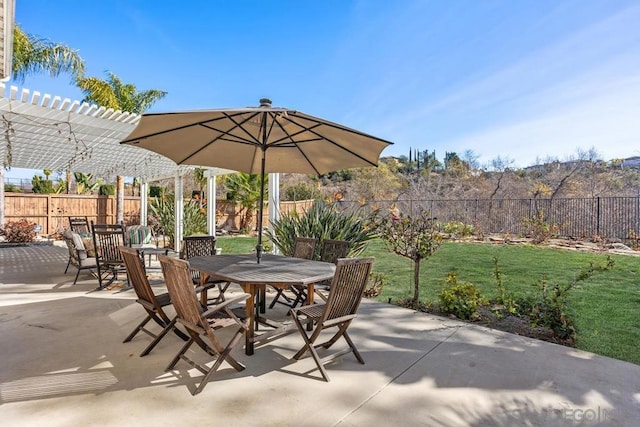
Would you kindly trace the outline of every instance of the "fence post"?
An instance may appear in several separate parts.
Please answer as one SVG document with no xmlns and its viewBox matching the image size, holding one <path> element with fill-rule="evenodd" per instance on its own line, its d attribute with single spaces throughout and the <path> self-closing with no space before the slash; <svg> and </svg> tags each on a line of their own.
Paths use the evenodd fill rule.
<svg viewBox="0 0 640 427">
<path fill-rule="evenodd" d="M 597 211 L 596 218 L 596 235 L 599 236 L 600 236 L 600 214 L 601 210 L 600 197 L 597 197 L 597 203 L 596 207 Z"/>
<path fill-rule="evenodd" d="M 52 205 L 51 194 L 47 194 L 46 197 L 46 224 L 42 224 L 42 233 L 47 236 L 54 233 L 50 230 L 51 225 L 52 209 Z"/>
</svg>

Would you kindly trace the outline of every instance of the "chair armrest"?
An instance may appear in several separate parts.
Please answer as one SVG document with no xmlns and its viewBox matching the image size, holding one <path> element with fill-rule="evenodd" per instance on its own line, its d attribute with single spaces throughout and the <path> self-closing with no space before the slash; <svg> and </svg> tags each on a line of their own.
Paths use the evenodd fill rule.
<svg viewBox="0 0 640 427">
<path fill-rule="evenodd" d="M 242 293 L 232 298 L 228 299 L 221 303 L 213 306 L 204 312 L 202 315 L 206 318 L 227 307 L 233 304 L 242 302 L 246 300 L 252 296 L 247 293 Z"/>
</svg>

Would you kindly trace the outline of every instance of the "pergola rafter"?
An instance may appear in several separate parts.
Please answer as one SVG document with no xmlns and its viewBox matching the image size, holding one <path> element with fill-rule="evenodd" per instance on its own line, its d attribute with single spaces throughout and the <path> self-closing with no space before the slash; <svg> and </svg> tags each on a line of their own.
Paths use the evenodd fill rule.
<svg viewBox="0 0 640 427">
<path fill-rule="evenodd" d="M 155 180 L 174 176 L 180 172 L 184 173 L 191 168 L 177 165 L 168 158 L 140 148 L 118 144 L 135 128 L 140 119 L 139 115 L 114 110 L 46 94 L 42 96 L 39 92 L 30 93 L 28 89 L 19 90 L 16 86 L 7 87 L 0 81 L 0 118 L 4 136 L 0 141 L 0 158 L 5 168 L 14 167 L 90 173 L 111 181 L 117 176 L 139 177 L 146 180 Z"/>
</svg>

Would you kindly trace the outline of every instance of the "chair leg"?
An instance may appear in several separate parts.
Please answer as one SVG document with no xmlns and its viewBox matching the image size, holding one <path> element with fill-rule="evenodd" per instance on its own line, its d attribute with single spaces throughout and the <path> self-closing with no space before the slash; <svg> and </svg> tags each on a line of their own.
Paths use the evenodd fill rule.
<svg viewBox="0 0 640 427">
<path fill-rule="evenodd" d="M 143 329 L 146 324 L 150 321 L 152 317 L 150 315 L 146 315 L 148 316 L 140 323 L 138 325 L 125 339 L 123 342 L 124 343 L 131 341 L 135 336 L 139 332 Z"/>
<path fill-rule="evenodd" d="M 279 288 L 276 289 L 276 294 L 273 299 L 269 306 L 269 309 L 273 309 L 275 305 L 280 297 L 283 297 L 285 300 L 290 301 L 290 297 L 289 299 L 288 296 L 284 295 L 284 290 Z"/>
<path fill-rule="evenodd" d="M 176 319 L 174 318 L 169 322 L 161 332 L 161 333 L 157 335 L 153 341 L 144 349 L 140 356 L 143 357 L 150 353 L 153 349 L 160 341 L 170 330 L 175 328 Z"/>
<path fill-rule="evenodd" d="M 309 351 L 323 378 L 326 382 L 330 382 L 330 379 L 326 370 L 314 346 L 314 342 L 319 334 L 319 330 L 318 328 L 310 338 L 307 334 L 304 325 L 300 321 L 298 317 L 294 315 L 293 318 L 305 342 L 305 346 L 292 357 L 298 361 L 306 351 Z"/>
<path fill-rule="evenodd" d="M 181 349 L 172 360 L 165 370 L 165 371 L 169 371 L 173 369 L 182 356 L 189 348 L 195 341 L 195 337 L 191 334 L 191 339 L 186 343 L 185 343 Z"/>
<path fill-rule="evenodd" d="M 210 376 L 217 371 L 217 370 L 226 359 L 228 363 L 232 359 L 233 359 L 230 355 L 230 353 L 235 346 L 240 340 L 244 333 L 244 329 L 240 328 L 224 349 L 219 355 L 213 365 L 205 375 L 196 389 L 192 394 L 194 395 L 199 393 L 203 390 L 206 385 L 208 381 Z M 244 370 L 245 366 L 238 363 L 234 358 L 234 362 L 238 364 L 240 369 L 232 364 L 233 367 L 238 371 Z"/>
<path fill-rule="evenodd" d="M 80 268 L 78 268 L 73 284 L 74 285 L 76 285 L 77 280 L 79 276 L 80 270 Z"/>
<path fill-rule="evenodd" d="M 305 292 L 302 288 L 291 288 L 296 290 L 293 292 L 296 293 L 296 298 L 293 302 L 291 306 L 293 308 L 294 308 L 299 305 L 303 305 L 306 300 L 307 296 Z"/>
<path fill-rule="evenodd" d="M 355 345 L 346 331 L 345 331 L 343 335 L 349 346 L 357 359 L 361 364 L 365 364 L 364 360 L 357 349 Z"/>
<path fill-rule="evenodd" d="M 71 258 L 69 258 L 68 262 L 64 271 L 64 275 L 65 273 L 66 275 L 71 262 Z"/>
</svg>

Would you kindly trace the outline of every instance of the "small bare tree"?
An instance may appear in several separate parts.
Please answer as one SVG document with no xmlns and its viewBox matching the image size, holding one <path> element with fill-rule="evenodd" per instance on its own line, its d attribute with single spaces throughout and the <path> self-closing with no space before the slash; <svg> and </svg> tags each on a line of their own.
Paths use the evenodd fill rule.
<svg viewBox="0 0 640 427">
<path fill-rule="evenodd" d="M 382 215 L 377 211 L 372 218 L 371 223 L 377 234 L 385 243 L 388 249 L 397 254 L 412 260 L 414 265 L 413 284 L 413 293 L 412 306 L 417 309 L 419 303 L 419 286 L 420 264 L 421 260 L 430 257 L 440 246 L 442 242 L 442 237 L 439 231 L 439 226 L 436 219 L 432 218 L 429 211 L 423 210 L 417 217 L 405 216 L 392 206 L 387 215 Z"/>
</svg>

